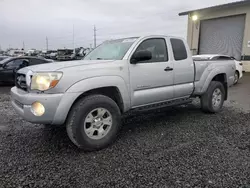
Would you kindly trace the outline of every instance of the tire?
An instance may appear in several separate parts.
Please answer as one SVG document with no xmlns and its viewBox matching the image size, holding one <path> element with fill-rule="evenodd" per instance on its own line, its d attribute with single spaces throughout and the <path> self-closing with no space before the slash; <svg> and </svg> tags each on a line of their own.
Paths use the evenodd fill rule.
<svg viewBox="0 0 250 188">
<path fill-rule="evenodd" d="M 236 85 L 238 83 L 239 79 L 239 72 L 237 71 L 235 71 L 234 80 L 234 85 Z"/>
<path fill-rule="evenodd" d="M 201 98 L 201 107 L 202 111 L 209 113 L 215 113 L 220 112 L 224 103 L 225 97 L 225 89 L 222 83 L 217 81 L 212 81 L 209 86 L 206 92 L 206 93 L 203 94 Z M 214 97 L 213 97 L 216 92 L 217 94 L 217 91 L 220 91 L 221 95 L 221 100 L 219 101 L 220 100 L 215 100 Z M 217 99 L 220 97 L 218 95 L 218 97 Z M 212 100 L 214 99 L 214 101 Z"/>
<path fill-rule="evenodd" d="M 91 95 L 81 99 L 75 104 L 73 106 L 67 119 L 66 123 L 66 127 L 68 135 L 71 141 L 78 147 L 86 151 L 90 151 L 99 150 L 105 148 L 113 142 L 116 138 L 121 126 L 121 115 L 120 110 L 117 104 L 110 98 L 106 96 L 102 95 Z M 107 121 L 109 117 L 110 125 L 102 125 L 105 119 Z M 103 115 L 98 115 L 102 110 L 107 112 Z M 90 117 L 95 117 L 93 121 L 89 121 Z M 103 119 L 103 121 L 99 120 L 96 123 L 97 115 L 98 119 Z M 104 130 L 104 126 L 107 128 Z"/>
</svg>

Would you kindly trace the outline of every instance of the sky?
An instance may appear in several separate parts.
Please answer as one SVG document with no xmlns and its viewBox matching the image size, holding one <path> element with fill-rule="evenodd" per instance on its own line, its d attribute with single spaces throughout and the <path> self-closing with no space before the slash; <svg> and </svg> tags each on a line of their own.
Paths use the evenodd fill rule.
<svg viewBox="0 0 250 188">
<path fill-rule="evenodd" d="M 201 0 L 133 0 L 0 0 L 0 45 L 3 50 L 10 47 L 15 48 L 22 48 L 24 43 L 25 50 L 33 48 L 44 50 L 46 47 L 46 38 L 47 36 L 49 49 L 81 47 L 88 47 L 93 46 L 94 24 L 96 27 L 97 45 L 105 40 L 131 36 L 138 36 L 152 34 L 160 34 L 178 36 L 186 38 L 187 32 L 187 16 L 178 16 L 178 13 L 186 11 L 225 3 L 234 2 L 233 0 L 211 0 L 207 1 Z"/>
</svg>

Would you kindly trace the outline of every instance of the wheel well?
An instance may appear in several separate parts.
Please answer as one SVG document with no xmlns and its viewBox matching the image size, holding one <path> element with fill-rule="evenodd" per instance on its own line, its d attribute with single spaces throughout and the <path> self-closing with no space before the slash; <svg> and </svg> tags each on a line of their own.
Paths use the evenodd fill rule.
<svg viewBox="0 0 250 188">
<path fill-rule="evenodd" d="M 123 102 L 119 89 L 117 87 L 113 87 L 113 86 L 111 87 L 104 87 L 90 90 L 86 92 L 85 92 L 78 97 L 75 101 L 73 105 L 81 99 L 89 95 L 99 94 L 104 95 L 110 98 L 115 101 L 119 108 L 122 113 L 124 111 L 124 107 Z"/>
<path fill-rule="evenodd" d="M 227 100 L 228 96 L 228 87 L 226 74 L 219 74 L 215 76 L 212 80 L 213 81 L 217 81 L 222 83 L 224 87 L 225 91 L 225 100 Z"/>
</svg>

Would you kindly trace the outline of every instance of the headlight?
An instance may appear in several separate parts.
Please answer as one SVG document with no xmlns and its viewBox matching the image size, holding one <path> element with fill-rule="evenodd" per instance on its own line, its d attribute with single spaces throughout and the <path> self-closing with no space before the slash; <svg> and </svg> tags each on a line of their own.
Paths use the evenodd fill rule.
<svg viewBox="0 0 250 188">
<path fill-rule="evenodd" d="M 37 90 L 44 91 L 52 88 L 56 86 L 61 78 L 62 77 L 62 73 L 60 72 L 52 72 L 50 73 L 37 73 L 33 75 L 31 82 L 31 90 Z"/>
</svg>

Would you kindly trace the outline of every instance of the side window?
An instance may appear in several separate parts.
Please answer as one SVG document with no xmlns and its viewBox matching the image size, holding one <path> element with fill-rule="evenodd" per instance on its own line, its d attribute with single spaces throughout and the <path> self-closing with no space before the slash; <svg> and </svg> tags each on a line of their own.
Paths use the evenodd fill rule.
<svg viewBox="0 0 250 188">
<path fill-rule="evenodd" d="M 173 51 L 174 57 L 175 60 L 178 61 L 187 59 L 187 53 L 186 48 L 183 41 L 179 39 L 172 39 L 174 38 L 170 39 Z"/>
<path fill-rule="evenodd" d="M 32 58 L 30 60 L 30 65 L 37 65 L 45 63 L 44 60 Z"/>
<path fill-rule="evenodd" d="M 6 64 L 6 68 L 8 69 L 12 69 L 17 68 L 21 65 L 24 59 L 15 59 L 17 60 L 10 61 L 10 62 Z"/>
<path fill-rule="evenodd" d="M 152 54 L 152 58 L 150 60 L 138 62 L 141 63 L 151 63 L 160 62 L 164 62 L 168 61 L 168 55 L 166 43 L 165 39 L 161 38 L 156 38 L 154 39 L 148 39 L 144 41 L 140 44 L 136 50 L 136 52 L 146 50 L 151 52 Z"/>
</svg>

